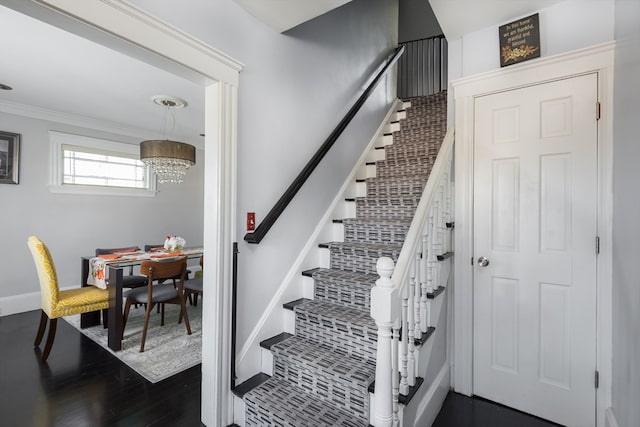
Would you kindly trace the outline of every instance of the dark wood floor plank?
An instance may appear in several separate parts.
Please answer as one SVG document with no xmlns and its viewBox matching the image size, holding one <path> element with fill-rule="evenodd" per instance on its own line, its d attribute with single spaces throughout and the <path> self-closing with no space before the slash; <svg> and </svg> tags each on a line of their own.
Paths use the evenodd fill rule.
<svg viewBox="0 0 640 427">
<path fill-rule="evenodd" d="M 558 427 L 559 425 L 481 398 L 475 397 L 468 397 L 454 392 L 450 392 L 445 400 L 442 408 L 431 427 Z"/>
<path fill-rule="evenodd" d="M 0 317 L 0 376 L 0 410 L 2 427 L 79 426 L 155 426 L 168 425 L 200 427 L 201 369 L 199 365 L 155 384 L 149 382 L 115 357 L 62 320 L 58 322 L 58 328 L 52 350 L 47 363 L 42 363 L 39 359 L 40 353 L 32 347 L 39 323 L 39 311 Z"/>
<path fill-rule="evenodd" d="M 0 402 L 1 426 L 6 427 L 109 426 L 165 426 L 200 427 L 201 369 L 199 365 L 155 384 L 149 382 L 105 350 L 63 321 L 59 321 L 55 342 L 47 363 L 40 362 L 40 353 L 32 348 L 39 322 L 39 311 L 0 317 Z M 482 426 L 501 427 L 549 427 L 557 425 L 486 400 L 450 393 L 432 427 L 478 427 Z"/>
</svg>

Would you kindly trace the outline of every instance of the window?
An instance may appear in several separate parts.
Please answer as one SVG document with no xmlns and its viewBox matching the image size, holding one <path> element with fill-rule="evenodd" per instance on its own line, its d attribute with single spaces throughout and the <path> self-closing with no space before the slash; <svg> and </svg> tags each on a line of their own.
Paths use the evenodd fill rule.
<svg viewBox="0 0 640 427">
<path fill-rule="evenodd" d="M 155 182 L 148 167 L 138 159 L 139 155 L 139 149 L 137 145 L 51 131 L 50 136 L 53 156 L 52 179 L 52 191 L 68 193 L 152 196 L 155 194 Z"/>
</svg>

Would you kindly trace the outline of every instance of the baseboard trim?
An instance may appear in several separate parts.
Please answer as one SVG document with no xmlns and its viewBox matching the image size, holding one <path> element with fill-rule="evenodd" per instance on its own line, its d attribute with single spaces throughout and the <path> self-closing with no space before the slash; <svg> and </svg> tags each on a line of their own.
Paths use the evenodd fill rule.
<svg viewBox="0 0 640 427">
<path fill-rule="evenodd" d="M 40 293 L 39 291 L 30 293 L 0 298 L 0 317 L 11 315 L 15 314 L 39 309 L 41 306 Z"/>
<path fill-rule="evenodd" d="M 605 427 L 618 427 L 618 424 L 612 407 L 608 407 L 606 410 L 605 417 Z"/>
<path fill-rule="evenodd" d="M 41 306 L 40 291 L 0 298 L 0 317 L 36 310 L 40 310 Z M 64 290 L 74 289 L 78 287 L 68 287 L 60 288 L 61 291 Z"/>
<path fill-rule="evenodd" d="M 441 409 L 450 387 L 450 368 L 447 362 L 445 363 L 422 399 L 417 410 L 414 426 L 430 426 L 432 425 Z"/>
</svg>

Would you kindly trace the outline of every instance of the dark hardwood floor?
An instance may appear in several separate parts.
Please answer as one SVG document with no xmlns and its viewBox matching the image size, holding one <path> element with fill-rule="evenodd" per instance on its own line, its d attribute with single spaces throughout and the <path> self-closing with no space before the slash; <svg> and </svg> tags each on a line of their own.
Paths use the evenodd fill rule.
<svg viewBox="0 0 640 427">
<path fill-rule="evenodd" d="M 39 320 L 39 311 L 0 317 L 0 427 L 53 427 L 116 426 L 120 427 L 161 426 L 200 427 L 201 370 L 199 365 L 156 384 L 150 383 L 112 355 L 63 321 L 59 321 L 55 342 L 47 363 L 41 363 L 38 351 L 34 350 L 33 343 Z M 433 426 L 438 427 L 548 427 L 556 425 L 488 401 L 450 392 Z"/>
<path fill-rule="evenodd" d="M 112 355 L 63 321 L 59 319 L 55 342 L 47 363 L 42 363 L 33 347 L 33 343 L 39 320 L 39 311 L 0 317 L 0 426 L 6 427 L 111 426 L 200 426 L 201 369 L 199 365 L 177 375 L 155 384 L 150 383 Z"/>
<path fill-rule="evenodd" d="M 475 397 L 468 397 L 457 393 L 449 392 L 441 410 L 432 426 L 433 427 L 558 427 L 559 425 L 521 412 L 481 398 Z"/>
</svg>

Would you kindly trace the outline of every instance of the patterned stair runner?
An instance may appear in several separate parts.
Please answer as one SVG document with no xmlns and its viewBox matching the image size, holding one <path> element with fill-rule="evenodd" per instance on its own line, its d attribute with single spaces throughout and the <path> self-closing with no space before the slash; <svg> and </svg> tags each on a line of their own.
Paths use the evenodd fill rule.
<svg viewBox="0 0 640 427">
<path fill-rule="evenodd" d="M 356 218 L 343 219 L 345 241 L 321 245 L 330 251 L 330 268 L 316 268 L 310 274 L 314 281 L 314 299 L 295 306 L 295 335 L 270 347 L 274 360 L 273 377 L 244 395 L 246 407 L 245 426 L 339 426 L 352 427 L 369 425 L 369 386 L 375 378 L 375 364 L 377 329 L 370 315 L 370 291 L 378 277 L 375 268 L 378 257 L 385 256 L 397 260 L 416 208 L 446 131 L 446 91 L 429 97 L 413 98 L 405 119 L 400 121 L 400 131 L 393 134 L 393 144 L 385 146 L 385 160 L 376 162 L 376 177 L 366 180 L 366 197 L 356 198 Z"/>
</svg>

